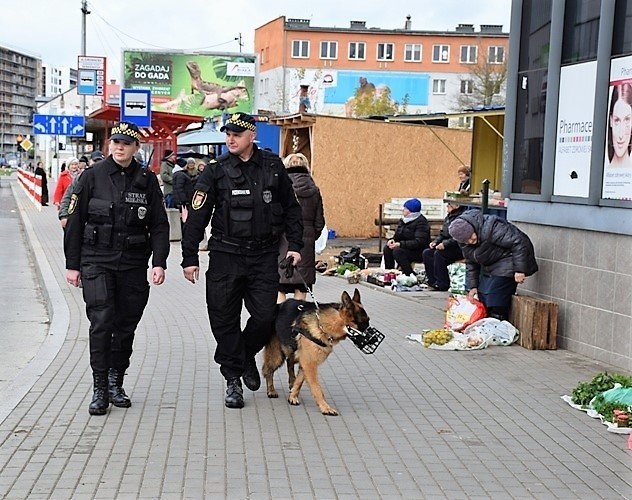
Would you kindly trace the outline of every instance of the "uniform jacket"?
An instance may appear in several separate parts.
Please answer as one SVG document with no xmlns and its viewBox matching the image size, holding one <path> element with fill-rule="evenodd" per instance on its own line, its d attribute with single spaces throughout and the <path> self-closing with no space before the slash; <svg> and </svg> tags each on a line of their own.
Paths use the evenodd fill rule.
<svg viewBox="0 0 632 500">
<path fill-rule="evenodd" d="M 399 222 L 393 238 L 395 241 L 400 243 L 400 248 L 410 250 L 418 250 L 420 252 L 428 246 L 430 242 L 430 229 L 428 221 L 421 213 L 419 217 L 409 222 L 404 222 L 403 218 Z"/>
<path fill-rule="evenodd" d="M 468 207 L 462 206 L 447 214 L 444 220 L 441 231 L 434 241 L 436 243 L 443 243 L 445 248 L 458 247 L 459 245 L 457 241 L 452 238 L 449 232 L 449 226 L 451 222 L 466 211 Z"/>
<path fill-rule="evenodd" d="M 301 275 L 294 274 L 292 278 L 285 278 L 285 272 L 280 273 L 280 283 L 287 284 L 303 284 L 302 277 L 308 285 L 312 285 L 316 282 L 315 261 L 315 241 L 320 235 L 325 225 L 324 212 L 321 193 L 307 169 L 303 167 L 293 167 L 286 169 L 292 182 L 294 190 L 302 210 L 303 224 L 304 228 L 303 239 L 304 245 L 301 251 L 301 260 L 296 271 Z M 279 260 L 284 259 L 287 252 L 287 241 L 284 237 L 281 242 L 279 253 Z"/>
<path fill-rule="evenodd" d="M 254 146 L 253 156 L 245 163 L 239 157 L 228 153 L 210 162 L 199 176 L 181 242 L 183 258 L 182 267 L 199 266 L 198 246 L 204 235 L 205 228 L 211 223 L 211 237 L 209 241 L 209 250 L 245 255 L 278 252 L 280 236 L 284 233 L 289 243 L 289 250 L 299 252 L 303 246 L 303 234 L 302 211 L 292 187 L 292 183 L 279 156 Z"/>
<path fill-rule="evenodd" d="M 83 264 L 98 264 L 114 270 L 123 270 L 146 266 L 152 255 L 152 266 L 165 268 L 169 249 L 169 225 L 158 180 L 154 174 L 143 168 L 135 160 L 124 170 L 110 156 L 105 160 L 89 167 L 83 172 L 71 198 L 64 238 L 64 247 L 67 269 L 80 270 Z"/>
<path fill-rule="evenodd" d="M 173 190 L 173 170 L 175 165 L 171 162 L 166 160 L 161 163 L 160 170 L 160 176 L 163 183 L 163 191 L 164 195 L 172 194 Z"/>
<path fill-rule="evenodd" d="M 528 276 L 533 275 L 538 269 L 533 245 L 528 236 L 514 225 L 505 220 L 493 215 L 484 214 L 479 210 L 468 210 L 458 217 L 470 223 L 478 237 L 478 242 L 474 245 L 461 244 L 461 248 L 466 261 L 466 289 L 478 288 L 480 271 L 492 276 L 513 277 L 515 272 L 520 272 Z"/>
</svg>

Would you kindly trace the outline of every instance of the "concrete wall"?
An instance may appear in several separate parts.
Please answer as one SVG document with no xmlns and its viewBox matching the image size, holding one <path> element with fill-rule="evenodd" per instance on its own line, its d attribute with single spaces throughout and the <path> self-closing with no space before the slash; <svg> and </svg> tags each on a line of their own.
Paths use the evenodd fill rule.
<svg viewBox="0 0 632 500">
<path fill-rule="evenodd" d="M 518 289 L 559 303 L 558 346 L 632 372 L 632 262 L 630 258 L 631 236 L 603 233 L 526 223 L 516 223 L 533 241 L 540 270 Z"/>
<path fill-rule="evenodd" d="M 378 217 L 379 204 L 389 202 L 391 198 L 415 197 L 424 198 L 442 198 L 445 191 L 456 189 L 459 183 L 456 171 L 461 164 L 470 164 L 472 133 L 468 131 L 429 126 L 391 123 L 323 116 L 318 116 L 313 126 L 311 142 L 313 175 L 322 192 L 327 225 L 339 235 L 347 237 L 374 237 L 379 234 L 373 220 Z"/>
</svg>

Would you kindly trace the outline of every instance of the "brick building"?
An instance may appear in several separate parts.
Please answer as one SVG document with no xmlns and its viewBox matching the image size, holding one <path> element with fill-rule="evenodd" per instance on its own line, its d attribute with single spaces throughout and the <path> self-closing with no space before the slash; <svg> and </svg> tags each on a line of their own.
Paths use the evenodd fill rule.
<svg viewBox="0 0 632 500">
<path fill-rule="evenodd" d="M 486 67 L 493 71 L 504 66 L 507 57 L 509 33 L 502 33 L 502 25 L 481 25 L 478 32 L 473 25 L 461 24 L 453 31 L 431 31 L 413 30 L 410 15 L 405 21 L 403 29 L 387 29 L 368 27 L 364 21 L 351 21 L 349 28 L 320 27 L 310 26 L 310 20 L 277 18 L 255 30 L 255 51 L 259 56 L 259 69 L 256 102 L 257 109 L 284 114 L 297 112 L 301 103 L 308 104 L 307 112 L 353 117 L 353 99 L 360 85 L 379 95 L 385 88 L 390 89 L 390 98 L 401 106 L 405 104 L 407 113 L 429 113 L 454 111 L 458 109 L 458 96 L 471 94 L 473 90 L 472 74 L 478 68 Z M 504 103 L 502 88 L 495 102 L 486 104 Z M 301 84 L 306 91 L 301 96 Z"/>
</svg>

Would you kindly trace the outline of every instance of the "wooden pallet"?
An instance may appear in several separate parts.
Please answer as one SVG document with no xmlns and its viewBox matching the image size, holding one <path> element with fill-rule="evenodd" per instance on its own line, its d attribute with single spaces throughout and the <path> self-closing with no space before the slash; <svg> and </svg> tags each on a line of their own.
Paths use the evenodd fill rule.
<svg viewBox="0 0 632 500">
<path fill-rule="evenodd" d="M 509 321 L 520 331 L 519 344 L 523 347 L 534 350 L 547 349 L 556 349 L 556 345 L 558 310 L 558 304 L 550 301 L 535 297 L 523 295 L 514 295 L 513 297 Z"/>
</svg>

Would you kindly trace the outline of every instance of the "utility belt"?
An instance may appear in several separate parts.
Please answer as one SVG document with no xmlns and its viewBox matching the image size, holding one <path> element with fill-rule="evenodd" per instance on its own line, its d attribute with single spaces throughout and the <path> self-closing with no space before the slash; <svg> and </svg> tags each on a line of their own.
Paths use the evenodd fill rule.
<svg viewBox="0 0 632 500">
<path fill-rule="evenodd" d="M 118 251 L 129 249 L 141 249 L 147 246 L 149 239 L 147 233 L 138 233 L 134 234 L 124 233 L 117 233 L 113 232 L 113 226 L 109 224 L 99 225 L 87 223 L 85 227 L 83 238 L 84 243 L 100 248 L 117 250 Z"/>
<path fill-rule="evenodd" d="M 278 244 L 280 240 L 278 236 L 274 236 L 261 240 L 246 240 L 238 238 L 234 238 L 223 235 L 212 235 L 211 238 L 218 242 L 250 250 L 257 250 L 267 248 L 273 245 Z"/>
</svg>

